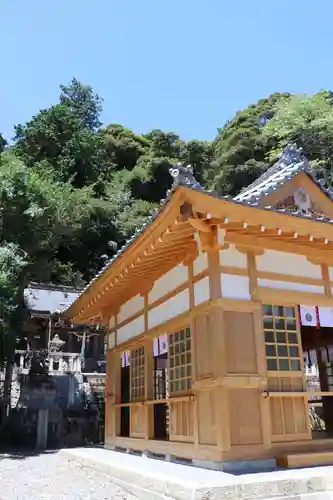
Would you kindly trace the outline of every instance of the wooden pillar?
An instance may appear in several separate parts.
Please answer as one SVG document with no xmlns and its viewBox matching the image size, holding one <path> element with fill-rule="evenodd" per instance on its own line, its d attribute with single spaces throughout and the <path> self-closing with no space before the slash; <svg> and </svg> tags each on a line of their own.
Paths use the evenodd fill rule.
<svg viewBox="0 0 333 500">
<path fill-rule="evenodd" d="M 217 383 L 225 371 L 224 353 L 223 309 L 219 306 L 215 305 L 203 313 L 195 315 L 193 320 L 192 339 L 194 391 L 195 395 L 194 426 L 195 431 L 194 436 L 196 446 L 215 445 L 220 451 L 220 456 L 222 460 L 222 450 L 229 449 L 228 398 L 227 389 Z M 213 301 L 221 297 L 221 283 L 219 249 L 217 242 L 217 228 L 215 227 L 208 233 L 199 233 L 201 250 L 207 253 L 210 299 Z"/>
<path fill-rule="evenodd" d="M 107 350 L 106 359 L 106 374 L 105 397 L 105 442 L 108 436 L 113 434 L 112 423 L 114 415 L 114 396 L 112 390 L 112 351 Z"/>
<path fill-rule="evenodd" d="M 113 348 L 112 350 L 107 349 L 106 357 L 106 376 L 105 399 L 105 441 L 107 441 L 107 435 L 115 437 L 120 435 L 121 423 L 121 413 L 120 408 L 116 408 L 115 405 L 121 403 L 121 353 L 117 351 Z M 117 346 L 117 313 L 115 313 L 114 342 L 115 346 Z M 109 323 L 105 316 L 105 324 Z M 109 341 L 107 338 L 107 348 L 109 347 Z"/>
<path fill-rule="evenodd" d="M 210 290 L 210 297 L 212 301 L 221 297 L 221 282 L 220 265 L 218 241 L 217 231 L 218 231 L 217 227 L 213 227 L 211 231 L 208 239 L 207 233 L 201 234 L 200 238 L 203 243 L 202 245 L 207 253 Z"/>
<path fill-rule="evenodd" d="M 253 316 L 254 336 L 257 367 L 258 375 L 265 381 L 259 389 L 260 391 L 267 388 L 267 377 L 266 356 L 264 335 L 262 317 L 262 306 L 260 301 L 258 301 L 258 290 L 257 275 L 256 256 L 262 254 L 262 251 L 252 249 L 247 251 L 247 262 L 249 281 L 249 290 L 252 300 L 256 302 L 257 306 L 253 311 Z M 259 396 L 260 400 L 260 407 L 263 445 L 267 449 L 271 448 L 271 426 L 270 403 L 269 399 Z"/>
<path fill-rule="evenodd" d="M 105 398 L 105 424 L 106 434 L 114 437 L 120 435 L 120 409 L 115 407 L 115 404 L 120 403 L 121 399 L 120 388 L 120 378 L 121 372 L 120 353 L 116 351 L 107 351 L 107 372 Z"/>
<path fill-rule="evenodd" d="M 258 288 L 257 283 L 256 262 L 256 258 L 255 254 L 251 251 L 247 252 L 247 262 L 249 281 L 249 290 L 251 297 L 252 301 L 257 299 L 257 292 Z"/>
<path fill-rule="evenodd" d="M 154 385 L 154 358 L 153 343 L 153 339 L 147 339 L 144 343 L 144 349 L 145 391 L 145 401 L 153 401 Z M 145 439 L 154 439 L 154 404 L 145 404 Z"/>
<path fill-rule="evenodd" d="M 260 390 L 267 388 L 267 378 L 266 355 L 264 335 L 262 319 L 262 307 L 260 301 L 256 304 L 258 305 L 257 309 L 253 311 L 254 335 L 255 338 L 258 375 L 266 382 Z M 262 432 L 263 444 L 266 449 L 271 449 L 271 438 L 272 434 L 271 425 L 270 400 L 261 396 L 260 397 L 260 406 L 261 416 Z"/>
<path fill-rule="evenodd" d="M 326 264 L 321 264 L 322 279 L 323 279 L 324 284 L 325 296 L 328 298 L 332 298 L 331 284 L 330 281 L 328 265 Z"/>
</svg>

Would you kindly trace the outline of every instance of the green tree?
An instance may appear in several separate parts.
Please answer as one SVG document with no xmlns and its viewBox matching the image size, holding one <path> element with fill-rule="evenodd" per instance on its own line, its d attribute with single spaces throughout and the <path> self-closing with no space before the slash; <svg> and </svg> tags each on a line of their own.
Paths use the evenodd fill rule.
<svg viewBox="0 0 333 500">
<path fill-rule="evenodd" d="M 6 141 L 1 133 L 0 134 L 0 154 L 4 151 L 7 145 L 7 141 Z"/>
<path fill-rule="evenodd" d="M 267 125 L 274 116 L 278 108 L 279 103 L 289 101 L 290 94 L 274 94 L 266 99 L 261 99 L 256 105 L 252 105 L 244 110 L 237 113 L 235 117 L 226 124 L 223 128 L 219 129 L 218 134 L 213 144 L 214 150 L 213 172 L 212 188 L 223 194 L 227 194 L 236 195 L 239 190 L 252 182 L 269 167 L 268 153 L 275 144 L 272 137 L 270 142 L 263 138 L 263 131 Z"/>
<path fill-rule="evenodd" d="M 268 144 L 274 143 L 275 147 L 270 149 L 270 156 L 272 160 L 276 158 L 277 152 L 279 152 L 289 143 L 297 143 L 298 146 L 303 148 L 304 152 L 313 168 L 320 169 L 326 172 L 328 181 L 332 184 L 333 170 L 333 117 L 332 94 L 325 91 L 312 96 L 295 96 L 288 101 L 279 105 L 275 116 L 266 126 L 262 132 Z"/>
<path fill-rule="evenodd" d="M 150 145 L 149 141 L 143 137 L 135 134 L 130 130 L 118 124 L 111 124 L 101 131 L 103 139 L 103 147 L 104 161 L 107 162 L 111 170 L 118 171 L 123 169 L 128 170 L 132 170 L 141 156 L 147 153 Z"/>
<path fill-rule="evenodd" d="M 90 87 L 84 86 L 74 79 L 69 87 L 61 86 L 60 103 L 41 111 L 24 125 L 15 126 L 15 150 L 26 165 L 32 168 L 39 168 L 44 171 L 52 172 L 59 181 L 65 182 L 70 181 L 76 188 L 81 188 L 87 185 L 95 184 L 107 175 L 102 161 L 103 135 L 95 131 L 99 123 L 99 116 L 101 109 L 101 99 L 93 93 Z"/>
<path fill-rule="evenodd" d="M 18 246 L 12 243 L 3 243 L 0 247 L 0 369 L 5 369 L 5 376 L 3 394 L 2 407 L 0 407 L 1 421 L 3 421 L 6 414 L 6 409 L 10 401 L 10 394 L 12 374 L 12 364 L 14 349 L 15 351 L 16 338 L 22 327 L 26 311 L 23 296 L 23 279 L 24 271 L 27 265 L 26 256 Z"/>
<path fill-rule="evenodd" d="M 214 155 L 213 144 L 210 142 L 195 140 L 191 140 L 186 143 L 184 142 L 180 151 L 180 159 L 185 165 L 189 164 L 192 166 L 194 174 L 197 180 L 205 186 L 209 187 L 214 177 L 214 163 L 213 165 Z"/>
<path fill-rule="evenodd" d="M 74 77 L 68 86 L 61 85 L 60 103 L 68 108 L 75 116 L 80 118 L 82 123 L 83 128 L 86 128 L 92 131 L 96 130 L 101 126 L 100 117 L 103 100 L 97 93 L 96 94 L 90 86 L 84 85 L 75 78 Z"/>
<path fill-rule="evenodd" d="M 89 219 L 91 212 L 91 191 L 88 187 L 82 190 L 75 189 L 68 183 L 60 183 L 29 168 L 15 158 L 12 153 L 3 153 L 0 159 L 0 224 L 1 228 L 0 237 L 0 297 L 1 301 L 0 356 L 0 364 L 11 362 L 15 340 L 22 330 L 23 293 L 24 287 L 30 279 L 45 281 L 50 279 L 49 273 L 55 259 L 58 247 L 66 241 L 74 239 L 85 221 Z M 46 261 L 50 265 L 43 265 Z"/>
</svg>

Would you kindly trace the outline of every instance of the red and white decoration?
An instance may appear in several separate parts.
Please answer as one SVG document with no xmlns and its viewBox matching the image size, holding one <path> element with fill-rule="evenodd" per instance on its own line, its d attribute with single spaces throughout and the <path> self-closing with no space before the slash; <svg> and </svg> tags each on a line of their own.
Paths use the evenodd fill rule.
<svg viewBox="0 0 333 500">
<path fill-rule="evenodd" d="M 302 326 L 310 326 L 318 328 L 321 327 L 333 327 L 333 308 L 329 308 L 314 306 L 315 307 L 303 306 L 299 306 L 299 310 L 300 322 Z"/>
</svg>

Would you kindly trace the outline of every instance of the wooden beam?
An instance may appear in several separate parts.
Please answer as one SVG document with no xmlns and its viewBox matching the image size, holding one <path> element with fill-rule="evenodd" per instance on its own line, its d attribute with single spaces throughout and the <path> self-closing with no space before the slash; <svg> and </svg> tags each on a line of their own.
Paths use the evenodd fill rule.
<svg viewBox="0 0 333 500">
<path fill-rule="evenodd" d="M 180 188 L 188 202 L 192 203 L 197 212 L 205 213 L 209 212 L 214 217 L 223 219 L 227 218 L 232 222 L 245 222 L 252 226 L 262 225 L 269 229 L 275 229 L 279 228 L 282 230 L 306 235 L 311 234 L 315 237 L 320 238 L 327 238 L 333 241 L 333 224 L 326 223 L 308 218 L 293 216 L 287 213 L 282 213 L 272 210 L 267 210 L 260 208 L 236 203 L 231 200 L 222 200 L 201 192 L 184 188 Z"/>
<path fill-rule="evenodd" d="M 308 257 L 321 258 L 323 263 L 328 262 L 326 263 L 332 262 L 332 250 L 324 250 L 320 248 L 316 248 L 315 246 L 305 246 L 284 242 L 279 243 L 275 241 L 272 241 L 268 238 L 258 238 L 254 236 L 231 234 L 227 233 L 225 237 L 226 241 L 233 244 L 250 248 L 267 249 L 274 250 L 302 255 Z"/>
</svg>

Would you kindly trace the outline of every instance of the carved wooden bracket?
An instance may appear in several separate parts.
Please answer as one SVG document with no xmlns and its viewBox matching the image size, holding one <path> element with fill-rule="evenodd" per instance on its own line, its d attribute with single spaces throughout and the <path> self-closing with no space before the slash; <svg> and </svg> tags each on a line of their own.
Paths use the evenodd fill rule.
<svg viewBox="0 0 333 500">
<path fill-rule="evenodd" d="M 201 232 L 208 233 L 210 233 L 212 229 L 212 225 L 208 224 L 206 220 L 198 218 L 191 218 L 187 220 L 194 228 Z"/>
<path fill-rule="evenodd" d="M 149 293 L 152 289 L 154 285 L 154 282 L 146 282 L 148 283 L 144 283 L 141 288 L 140 295 L 142 297 L 144 297 L 149 294 Z"/>
<path fill-rule="evenodd" d="M 327 258 L 326 260 L 322 255 L 317 256 L 319 257 L 307 257 L 307 261 L 315 265 L 324 265 L 333 266 L 333 259 L 329 262 L 327 262 Z"/>
<path fill-rule="evenodd" d="M 184 203 L 184 204 L 180 206 L 180 219 L 183 221 L 185 221 L 193 217 L 193 209 L 192 205 L 188 203 Z"/>
<path fill-rule="evenodd" d="M 235 247 L 238 252 L 246 254 L 251 253 L 249 254 L 260 256 L 258 255 L 263 255 L 265 252 L 265 250 L 263 249 L 254 248 L 250 246 L 243 246 L 236 245 Z"/>
<path fill-rule="evenodd" d="M 218 238 L 218 230 L 216 226 L 208 226 L 210 230 L 209 231 L 204 231 L 198 230 L 198 236 L 197 245 L 199 242 L 200 250 L 203 252 L 210 252 L 217 251 L 229 248 L 229 244 L 225 243 L 219 245 Z"/>
<path fill-rule="evenodd" d="M 198 251 L 197 245 L 194 245 L 196 246 L 192 248 L 186 256 L 183 262 L 181 263 L 185 266 L 187 266 L 194 262 L 194 261 L 198 256 L 199 252 Z"/>
</svg>

